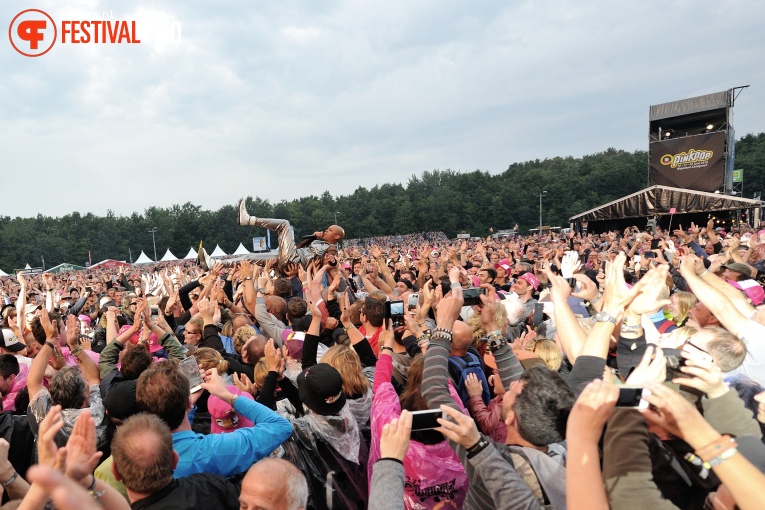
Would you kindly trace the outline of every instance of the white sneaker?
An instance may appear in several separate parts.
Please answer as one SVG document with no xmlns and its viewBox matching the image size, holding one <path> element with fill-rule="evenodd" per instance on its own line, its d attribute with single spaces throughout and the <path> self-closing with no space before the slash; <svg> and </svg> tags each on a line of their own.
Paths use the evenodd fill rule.
<svg viewBox="0 0 765 510">
<path fill-rule="evenodd" d="M 241 198 L 238 203 L 238 221 L 240 226 L 249 226 L 250 215 L 247 213 L 246 208 L 245 199 Z"/>
</svg>

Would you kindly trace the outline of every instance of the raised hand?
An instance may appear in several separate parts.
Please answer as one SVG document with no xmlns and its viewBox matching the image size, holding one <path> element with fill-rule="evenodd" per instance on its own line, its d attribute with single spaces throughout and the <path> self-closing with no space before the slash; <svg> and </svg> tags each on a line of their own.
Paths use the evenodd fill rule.
<svg viewBox="0 0 765 510">
<path fill-rule="evenodd" d="M 597 444 L 601 436 L 603 428 L 612 413 L 619 396 L 619 388 L 613 384 L 611 378 L 609 377 L 604 380 L 596 379 L 588 384 L 577 399 L 568 418 L 566 436 L 570 441 L 584 441 L 593 444 Z"/>
<path fill-rule="evenodd" d="M 95 423 L 88 408 L 81 412 L 76 421 L 66 446 L 66 475 L 72 479 L 78 481 L 90 475 L 96 468 L 102 455 L 102 452 L 97 451 L 97 437 Z"/>
<path fill-rule="evenodd" d="M 406 410 L 402 410 L 401 415 L 383 426 L 380 441 L 380 458 L 393 458 L 403 462 L 409 446 L 412 424 L 412 416 L 410 412 Z"/>
</svg>

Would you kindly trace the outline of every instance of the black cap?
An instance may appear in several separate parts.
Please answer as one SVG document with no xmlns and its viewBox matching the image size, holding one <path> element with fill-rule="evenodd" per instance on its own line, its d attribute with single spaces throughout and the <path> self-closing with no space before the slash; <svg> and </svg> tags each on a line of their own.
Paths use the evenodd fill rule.
<svg viewBox="0 0 765 510">
<path fill-rule="evenodd" d="M 305 370 L 298 375 L 297 380 L 300 399 L 307 407 L 316 413 L 325 416 L 338 414 L 347 402 L 342 390 L 342 377 L 336 369 L 325 363 L 320 363 Z"/>
</svg>

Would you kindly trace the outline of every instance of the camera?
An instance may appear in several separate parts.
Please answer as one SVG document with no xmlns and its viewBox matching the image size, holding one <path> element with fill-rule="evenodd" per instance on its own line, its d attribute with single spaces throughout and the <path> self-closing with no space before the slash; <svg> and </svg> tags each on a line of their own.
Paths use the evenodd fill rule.
<svg viewBox="0 0 765 510">
<path fill-rule="evenodd" d="M 470 287 L 463 290 L 464 307 L 465 306 L 481 305 L 483 304 L 480 297 L 481 295 L 485 294 L 485 289 L 476 287 Z"/>
</svg>

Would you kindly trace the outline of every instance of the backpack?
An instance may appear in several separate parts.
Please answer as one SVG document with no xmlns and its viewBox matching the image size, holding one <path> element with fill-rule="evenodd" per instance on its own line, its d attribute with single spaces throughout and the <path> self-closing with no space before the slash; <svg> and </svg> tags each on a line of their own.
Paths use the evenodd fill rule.
<svg viewBox="0 0 765 510">
<path fill-rule="evenodd" d="M 453 355 L 449 357 L 449 363 L 458 370 L 460 374 L 457 386 L 457 391 L 461 399 L 464 406 L 467 407 L 467 403 L 469 399 L 469 395 L 465 383 L 466 378 L 470 373 L 474 373 L 478 379 L 482 384 L 483 391 L 481 396 L 485 405 L 488 405 L 491 399 L 491 395 L 489 389 L 489 385 L 482 367 L 479 357 L 468 350 L 467 356 L 471 361 L 467 361 L 461 357 Z"/>
</svg>

